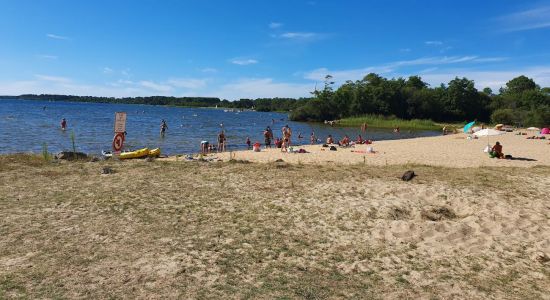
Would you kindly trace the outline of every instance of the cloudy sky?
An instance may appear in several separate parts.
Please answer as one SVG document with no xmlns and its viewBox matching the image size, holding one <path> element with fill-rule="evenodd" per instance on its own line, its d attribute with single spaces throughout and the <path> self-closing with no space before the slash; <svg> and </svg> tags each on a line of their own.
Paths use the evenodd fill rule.
<svg viewBox="0 0 550 300">
<path fill-rule="evenodd" d="M 26 93 L 47 93 L 122 97 L 158 95 L 189 96 L 214 96 L 226 99 L 269 97 L 306 97 L 330 73 L 337 83 L 360 79 L 371 71 L 386 77 L 418 75 L 432 85 L 446 83 L 455 76 L 473 78 L 478 88 L 490 87 L 496 90 L 512 78 L 523 74 L 533 78 L 540 86 L 550 86 L 550 1 L 369 1 L 353 0 L 331 1 L 284 0 L 280 1 L 254 0 L 244 1 L 200 0 L 174 1 L 70 1 L 66 0 L 46 1 L 0 1 L 0 95 L 16 95 Z"/>
</svg>

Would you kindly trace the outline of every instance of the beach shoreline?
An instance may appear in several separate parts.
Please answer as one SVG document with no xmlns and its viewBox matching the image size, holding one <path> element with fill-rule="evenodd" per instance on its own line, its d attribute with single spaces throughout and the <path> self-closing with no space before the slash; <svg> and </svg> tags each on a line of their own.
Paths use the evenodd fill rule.
<svg viewBox="0 0 550 300">
<path fill-rule="evenodd" d="M 377 166 L 386 165 L 424 165 L 459 168 L 478 167 L 521 167 L 550 166 L 550 146 L 548 140 L 534 140 L 526 139 L 527 135 L 516 135 L 516 132 L 509 132 L 500 136 L 475 139 L 467 139 L 467 135 L 462 133 L 431 137 L 422 137 L 407 139 L 377 141 L 369 145 L 357 145 L 353 147 L 343 148 L 336 146 L 337 151 L 332 151 L 319 144 L 311 145 L 295 146 L 294 150 L 303 149 L 308 153 L 286 153 L 277 148 L 264 149 L 263 145 L 261 151 L 243 150 L 210 154 L 202 156 L 198 154 L 194 155 L 195 159 L 200 158 L 213 161 L 222 161 L 239 160 L 262 163 L 268 163 L 278 161 L 301 164 L 336 164 L 340 165 L 361 164 Z M 504 154 L 511 155 L 513 159 L 491 159 L 488 154 L 483 152 L 484 148 L 488 145 L 493 146 L 497 140 L 504 146 Z M 169 161 L 182 160 L 181 156 L 170 156 L 160 160 Z M 367 150 L 370 146 L 375 152 L 370 154 Z"/>
</svg>

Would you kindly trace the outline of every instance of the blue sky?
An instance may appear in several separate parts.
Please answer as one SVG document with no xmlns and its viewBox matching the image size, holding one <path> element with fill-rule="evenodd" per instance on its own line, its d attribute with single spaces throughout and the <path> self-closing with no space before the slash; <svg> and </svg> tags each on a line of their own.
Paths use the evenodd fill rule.
<svg viewBox="0 0 550 300">
<path fill-rule="evenodd" d="M 229 99 L 267 97 L 294 97 L 307 96 L 327 73 L 333 75 L 337 84 L 349 80 L 358 80 L 371 71 L 386 77 L 418 75 L 433 86 L 445 83 L 456 76 L 472 78 L 480 89 L 487 86 L 497 89 L 515 76 L 526 74 L 542 86 L 550 86 L 550 1 L 374 1 L 348 0 L 216 1 L 212 0 L 164 1 L 67 1 L 0 0 L 0 95 L 30 93 L 49 93 L 122 97 L 127 96 L 167 95 L 180 96 L 213 96 Z"/>
</svg>

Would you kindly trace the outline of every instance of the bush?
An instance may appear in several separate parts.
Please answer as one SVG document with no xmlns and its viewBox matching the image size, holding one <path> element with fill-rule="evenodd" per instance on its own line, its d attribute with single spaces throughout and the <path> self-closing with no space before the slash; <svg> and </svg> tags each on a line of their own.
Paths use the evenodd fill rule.
<svg viewBox="0 0 550 300">
<path fill-rule="evenodd" d="M 510 124 L 515 124 L 517 120 L 516 115 L 516 113 L 511 109 L 498 109 L 493 112 L 491 116 L 491 120 L 493 123 Z"/>
</svg>

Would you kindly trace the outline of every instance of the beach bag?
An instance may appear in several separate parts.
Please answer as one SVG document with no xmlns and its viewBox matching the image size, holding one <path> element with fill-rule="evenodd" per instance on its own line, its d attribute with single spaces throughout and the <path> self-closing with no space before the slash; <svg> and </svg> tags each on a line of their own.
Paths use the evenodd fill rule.
<svg viewBox="0 0 550 300">
<path fill-rule="evenodd" d="M 414 172 L 415 171 L 410 170 L 408 171 L 407 171 L 402 175 L 401 179 L 404 181 L 409 181 L 415 177 L 416 176 Z"/>
<path fill-rule="evenodd" d="M 333 151 L 337 151 L 337 148 L 334 146 L 330 146 L 329 150 Z"/>
</svg>

